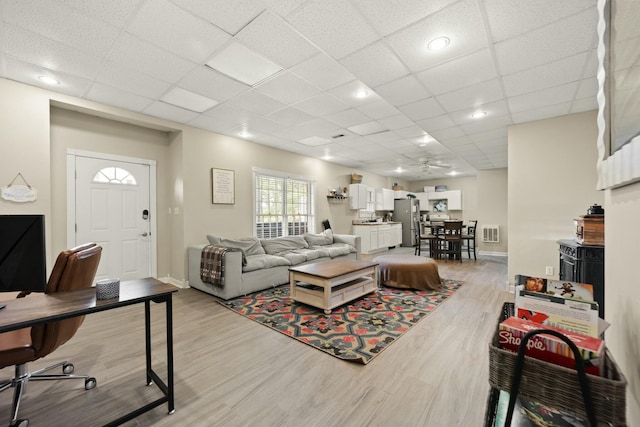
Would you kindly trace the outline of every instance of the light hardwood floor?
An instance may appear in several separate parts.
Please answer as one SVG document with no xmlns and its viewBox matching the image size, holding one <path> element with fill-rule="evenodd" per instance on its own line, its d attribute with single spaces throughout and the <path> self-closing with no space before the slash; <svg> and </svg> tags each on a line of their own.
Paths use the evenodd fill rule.
<svg viewBox="0 0 640 427">
<path fill-rule="evenodd" d="M 503 302 L 512 298 L 506 291 L 507 258 L 480 255 L 477 261 L 438 261 L 441 277 L 466 281 L 464 285 L 447 301 L 367 365 L 359 365 L 339 360 L 242 317 L 219 305 L 212 296 L 193 289 L 180 290 L 174 297 L 174 336 L 176 413 L 167 416 L 165 404 L 125 425 L 135 426 L 482 426 L 488 392 L 488 346 Z M 101 425 L 159 396 L 158 388 L 145 386 L 144 361 L 144 317 L 142 305 L 90 315 L 75 337 L 46 359 L 31 364 L 31 368 L 38 368 L 67 358 L 74 363 L 78 373 L 89 373 L 98 379 L 98 388 L 86 392 L 81 381 L 34 382 L 29 384 L 20 409 L 20 417 L 30 419 L 30 426 L 84 426 Z M 160 375 L 164 377 L 164 316 L 161 307 L 153 307 L 155 364 Z M 1 394 L 0 416 L 8 420 L 13 389 Z M 413 253 L 411 248 L 398 248 L 394 252 Z M 9 376 L 13 369 L 5 368 L 2 376 Z"/>
</svg>

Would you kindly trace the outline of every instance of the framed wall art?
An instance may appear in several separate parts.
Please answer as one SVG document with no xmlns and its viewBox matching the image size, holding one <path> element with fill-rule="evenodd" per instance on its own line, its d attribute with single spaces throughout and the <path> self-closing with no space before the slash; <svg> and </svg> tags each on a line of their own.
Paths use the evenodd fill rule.
<svg viewBox="0 0 640 427">
<path fill-rule="evenodd" d="M 233 170 L 211 168 L 212 190 L 212 204 L 235 204 L 235 179 Z"/>
</svg>

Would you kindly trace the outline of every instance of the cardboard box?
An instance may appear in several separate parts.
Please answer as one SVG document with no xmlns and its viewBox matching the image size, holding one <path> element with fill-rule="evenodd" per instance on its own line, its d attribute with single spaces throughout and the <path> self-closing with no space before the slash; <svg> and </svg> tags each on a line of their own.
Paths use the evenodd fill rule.
<svg viewBox="0 0 640 427">
<path fill-rule="evenodd" d="M 586 373 L 600 376 L 604 360 L 604 342 L 598 338 L 591 337 L 544 325 L 515 317 L 510 317 L 500 323 L 498 333 L 499 347 L 517 352 L 522 338 L 528 331 L 539 329 L 550 329 L 561 333 L 569 338 L 578 348 L 584 362 Z M 525 355 L 569 368 L 575 369 L 575 361 L 573 353 L 567 344 L 554 335 L 536 335 L 528 341 Z"/>
<path fill-rule="evenodd" d="M 582 216 L 579 218 L 574 220 L 574 224 L 576 228 L 576 235 L 575 239 L 578 243 L 586 245 L 596 245 L 600 246 L 604 245 L 604 215 L 590 215 L 586 216 Z"/>
</svg>

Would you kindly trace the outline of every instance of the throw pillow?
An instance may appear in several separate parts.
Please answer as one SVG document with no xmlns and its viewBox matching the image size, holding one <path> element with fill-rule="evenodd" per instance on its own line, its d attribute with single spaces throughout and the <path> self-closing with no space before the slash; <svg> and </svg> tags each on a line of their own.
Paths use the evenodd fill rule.
<svg viewBox="0 0 640 427">
<path fill-rule="evenodd" d="M 304 235 L 305 240 L 307 241 L 310 246 L 318 246 L 329 245 L 333 243 L 333 235 L 331 229 L 327 229 L 321 233 L 317 234 L 308 233 Z"/>
<path fill-rule="evenodd" d="M 265 254 L 265 252 L 260 242 L 260 240 L 254 237 L 250 237 L 235 239 L 230 239 L 212 235 L 207 235 L 210 244 L 213 245 L 241 249 L 245 256 Z"/>
</svg>

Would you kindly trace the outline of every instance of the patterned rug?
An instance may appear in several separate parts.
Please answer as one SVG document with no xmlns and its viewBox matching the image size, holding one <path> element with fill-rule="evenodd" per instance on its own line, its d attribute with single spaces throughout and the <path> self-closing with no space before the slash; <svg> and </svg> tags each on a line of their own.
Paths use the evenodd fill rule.
<svg viewBox="0 0 640 427">
<path fill-rule="evenodd" d="M 327 316 L 322 310 L 289 299 L 289 284 L 219 303 L 239 314 L 341 359 L 366 364 L 417 323 L 424 318 L 455 292 L 464 282 L 444 279 L 444 287 L 439 291 L 420 291 L 382 287 L 375 293 L 369 294 L 335 309 Z"/>
</svg>

